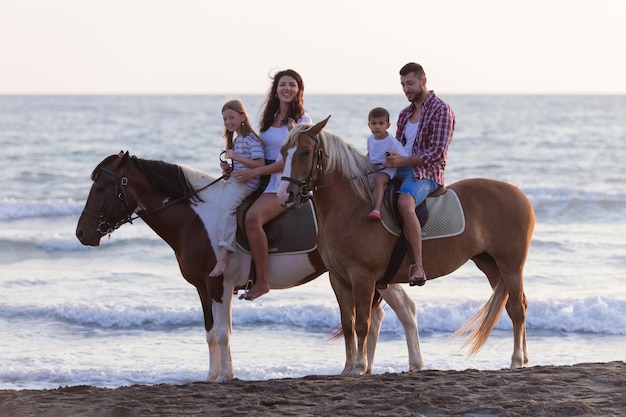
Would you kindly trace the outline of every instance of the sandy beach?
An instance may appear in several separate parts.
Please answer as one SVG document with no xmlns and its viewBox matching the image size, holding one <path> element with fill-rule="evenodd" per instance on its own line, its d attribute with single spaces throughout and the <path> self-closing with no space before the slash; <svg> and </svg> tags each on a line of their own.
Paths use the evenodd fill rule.
<svg viewBox="0 0 626 417">
<path fill-rule="evenodd" d="M 162 384 L 153 386 L 136 385 L 111 389 L 83 386 L 62 387 L 51 390 L 0 390 L 0 417 L 42 416 L 47 417 L 95 416 L 100 417 L 163 416 L 420 416 L 452 415 L 459 416 L 495 415 L 500 416 L 626 416 L 626 403 L 624 381 L 626 367 L 624 362 L 578 364 L 571 366 L 538 366 L 517 370 L 480 371 L 476 370 L 452 371 L 431 370 L 418 373 L 379 374 L 359 377 L 309 376 L 302 378 L 255 381 L 236 380 L 221 384 L 198 382 L 180 385 Z"/>
</svg>

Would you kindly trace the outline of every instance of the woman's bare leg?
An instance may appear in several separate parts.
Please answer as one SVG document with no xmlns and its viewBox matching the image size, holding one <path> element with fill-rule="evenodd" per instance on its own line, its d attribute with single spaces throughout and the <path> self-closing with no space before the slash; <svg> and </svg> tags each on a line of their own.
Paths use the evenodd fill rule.
<svg viewBox="0 0 626 417">
<path fill-rule="evenodd" d="M 246 233 L 248 240 L 255 267 L 256 275 L 256 280 L 252 288 L 247 294 L 247 297 L 240 297 L 249 300 L 253 300 L 269 292 L 270 286 L 267 275 L 268 263 L 268 247 L 267 236 L 262 226 L 275 218 L 287 209 L 280 206 L 275 193 L 267 193 L 261 195 L 253 204 L 248 211 L 246 215 L 245 224 Z"/>
</svg>

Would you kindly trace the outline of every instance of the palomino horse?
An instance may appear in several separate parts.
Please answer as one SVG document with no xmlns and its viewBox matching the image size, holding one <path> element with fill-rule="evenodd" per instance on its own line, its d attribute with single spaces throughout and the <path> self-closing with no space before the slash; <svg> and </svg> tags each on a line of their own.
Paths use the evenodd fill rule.
<svg viewBox="0 0 626 417">
<path fill-rule="evenodd" d="M 282 151 L 285 162 L 284 176 L 278 194 L 279 200 L 284 207 L 297 208 L 312 194 L 319 225 L 318 249 L 329 271 L 330 280 L 340 306 L 341 318 L 346 350 L 345 374 L 363 374 L 367 369 L 366 346 L 371 303 L 377 281 L 383 276 L 397 238 L 391 234 L 378 222 L 368 221 L 367 216 L 371 206 L 373 166 L 363 154 L 337 136 L 323 130 L 327 119 L 315 125 L 299 125 L 290 133 Z M 510 368 L 523 367 L 528 361 L 525 325 L 527 302 L 523 286 L 523 268 L 527 255 L 534 226 L 534 211 L 529 201 L 519 189 L 506 183 L 484 179 L 469 179 L 452 184 L 448 187 L 457 193 L 465 214 L 466 226 L 462 234 L 452 237 L 424 240 L 423 245 L 424 268 L 429 279 L 450 274 L 470 259 L 485 273 L 494 291 L 489 301 L 455 335 L 471 332 L 464 346 L 473 343 L 469 354 L 474 354 L 483 346 L 496 323 L 505 305 L 514 327 L 514 346 Z M 402 265 L 390 282 L 399 283 L 408 281 L 409 259 L 405 256 Z"/>
<path fill-rule="evenodd" d="M 244 286 L 249 275 L 251 264 L 251 256 L 239 250 L 231 259 L 229 267 L 221 277 L 208 277 L 216 262 L 217 245 L 217 217 L 214 212 L 220 201 L 224 184 L 197 170 L 160 161 L 144 160 L 120 151 L 120 155 L 111 155 L 97 165 L 92 174 L 93 185 L 77 226 L 76 235 L 83 245 L 98 246 L 102 237 L 136 218 L 131 218 L 134 212 L 174 250 L 182 274 L 187 281 L 196 287 L 202 305 L 209 353 L 208 381 L 223 381 L 232 379 L 234 373 L 230 349 L 230 339 L 232 327 L 232 295 L 235 290 Z M 327 271 L 317 251 L 306 253 L 270 256 L 269 269 L 271 289 L 282 289 L 304 284 Z M 390 285 L 387 289 L 379 291 L 382 297 L 396 313 L 405 330 L 409 354 L 409 370 L 418 371 L 423 368 L 418 335 L 415 304 L 400 285 Z M 372 363 L 379 330 L 384 314 L 381 306 L 377 306 L 372 322 L 375 335 L 370 344 L 371 354 L 368 358 Z"/>
</svg>

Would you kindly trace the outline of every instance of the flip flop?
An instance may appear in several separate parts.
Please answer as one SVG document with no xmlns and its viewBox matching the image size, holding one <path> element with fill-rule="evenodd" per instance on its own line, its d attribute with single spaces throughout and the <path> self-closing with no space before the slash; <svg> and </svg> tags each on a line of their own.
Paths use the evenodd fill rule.
<svg viewBox="0 0 626 417">
<path fill-rule="evenodd" d="M 423 286 L 426 282 L 427 278 L 424 270 L 422 265 L 418 261 L 410 266 L 409 270 L 408 281 L 410 286 Z M 420 267 L 422 271 L 422 275 L 417 275 L 415 269 Z"/>
</svg>

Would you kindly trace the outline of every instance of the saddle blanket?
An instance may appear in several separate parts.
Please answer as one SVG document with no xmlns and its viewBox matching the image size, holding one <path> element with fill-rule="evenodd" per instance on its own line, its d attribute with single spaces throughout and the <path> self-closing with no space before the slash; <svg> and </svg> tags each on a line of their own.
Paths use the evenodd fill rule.
<svg viewBox="0 0 626 417">
<path fill-rule="evenodd" d="M 465 221 L 463 209 L 456 193 L 449 188 L 443 195 L 435 197 L 429 197 L 425 200 L 428 212 L 428 218 L 426 223 L 422 229 L 422 239 L 425 240 L 439 238 L 451 237 L 463 233 L 465 226 Z M 401 228 L 394 214 L 387 209 L 386 205 L 383 205 L 383 219 L 382 224 L 392 235 L 399 236 L 401 232 Z"/>
</svg>

